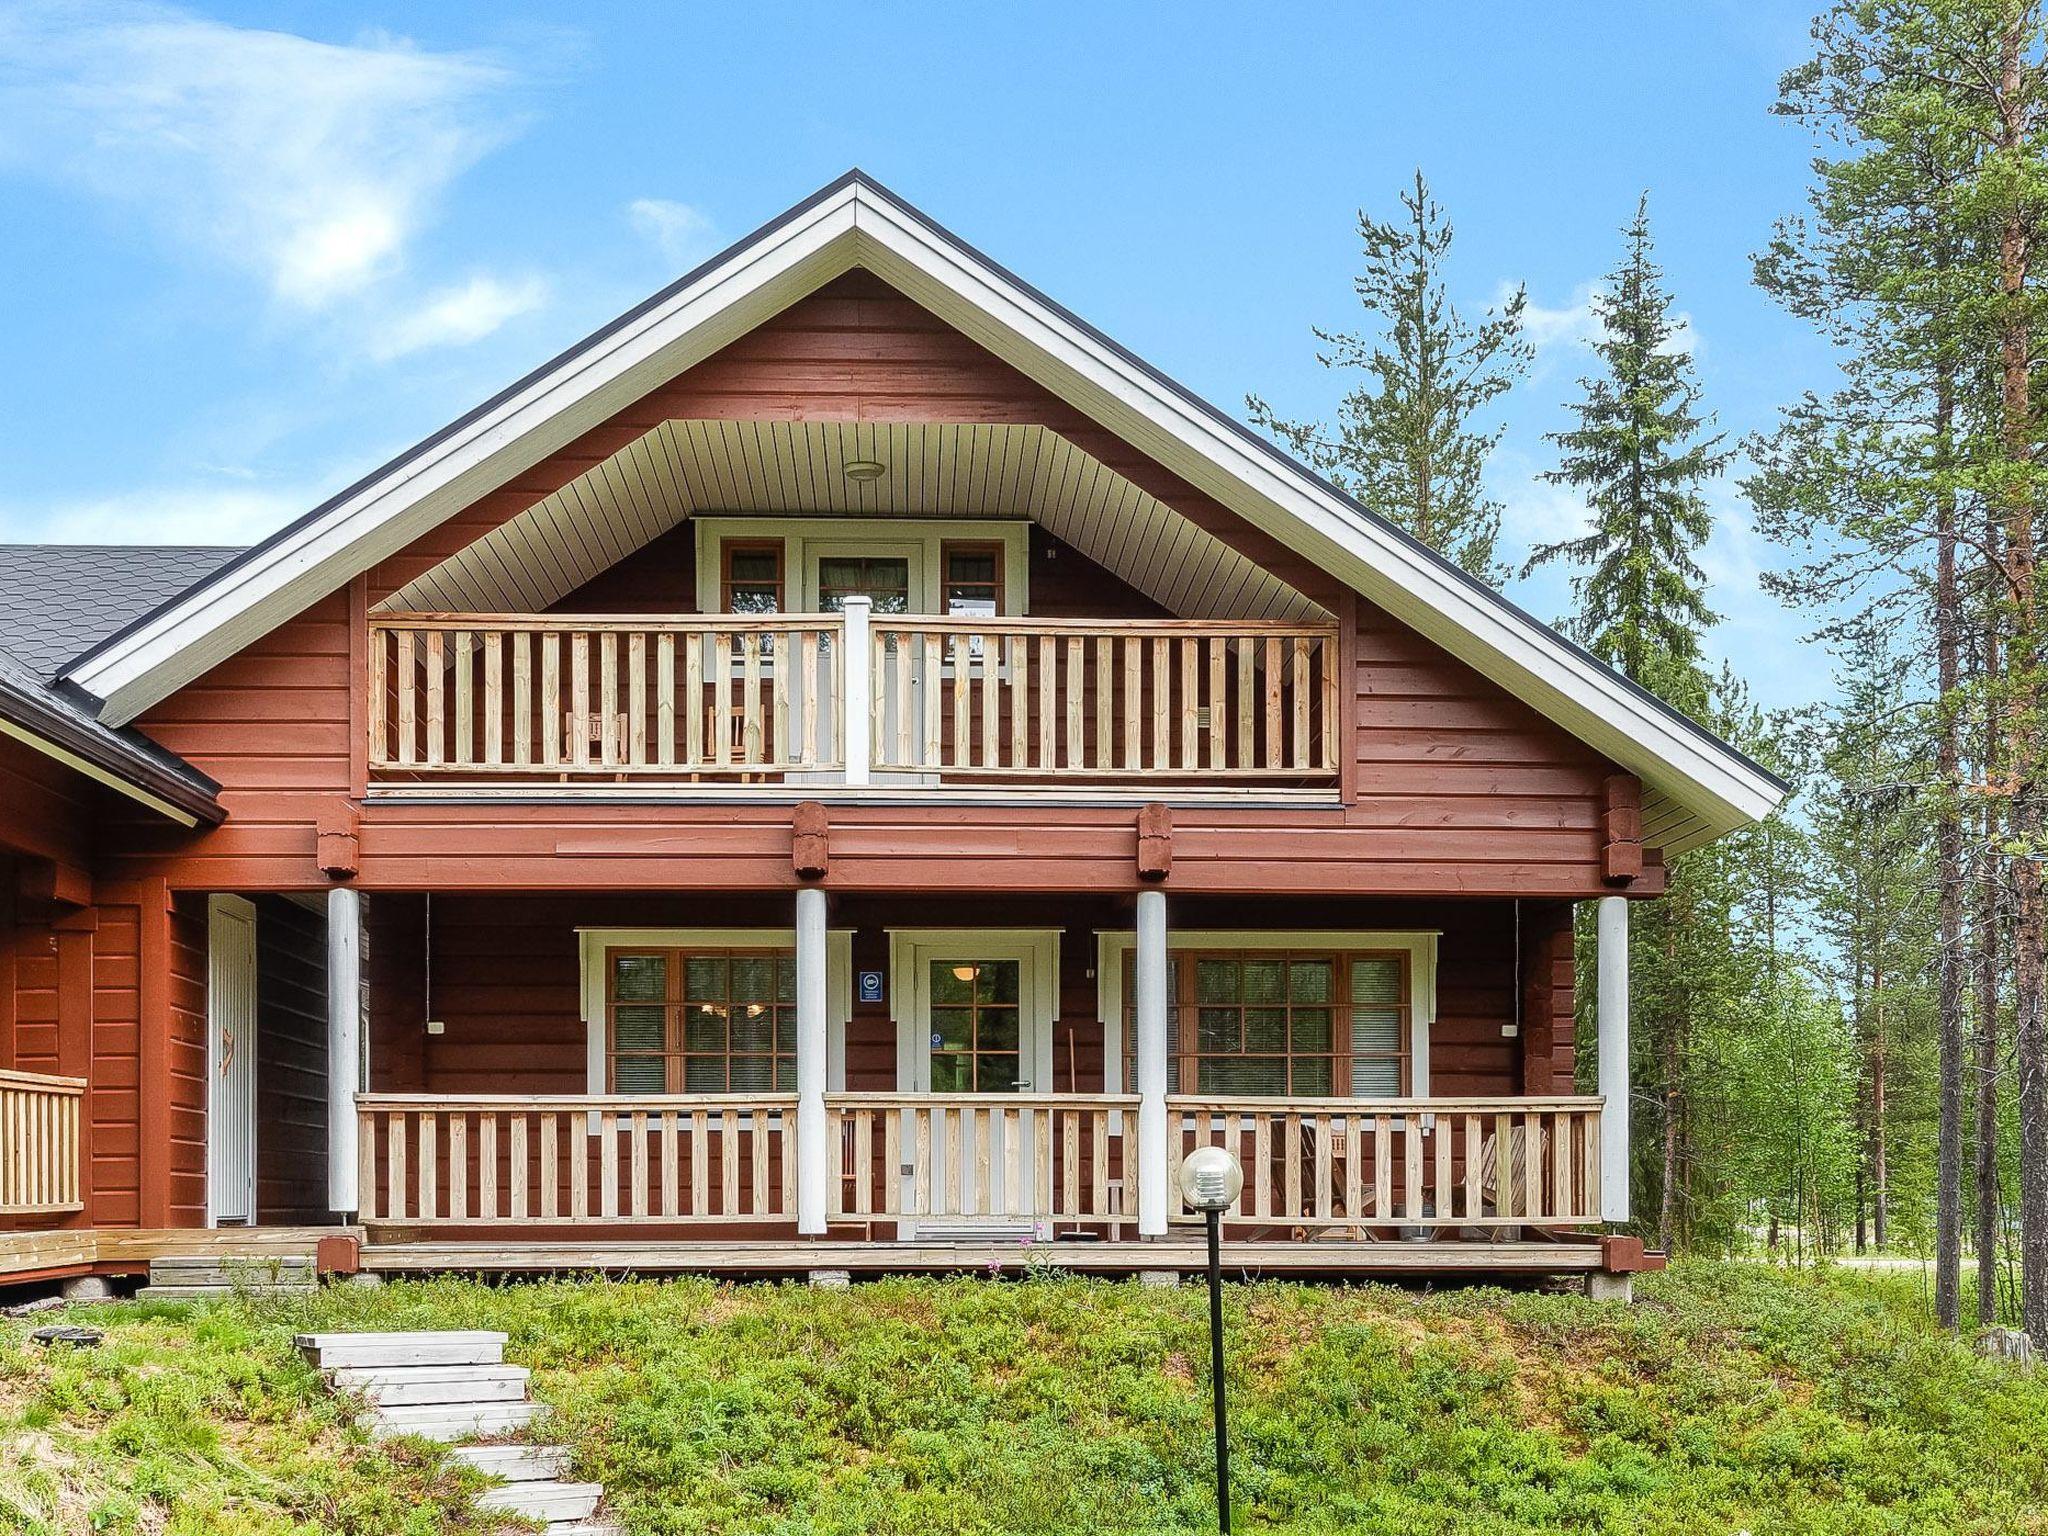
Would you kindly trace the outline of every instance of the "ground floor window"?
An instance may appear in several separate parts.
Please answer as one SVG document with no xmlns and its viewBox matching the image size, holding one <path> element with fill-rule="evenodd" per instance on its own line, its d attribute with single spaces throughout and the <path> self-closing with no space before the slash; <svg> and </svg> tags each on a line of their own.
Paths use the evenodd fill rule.
<svg viewBox="0 0 2048 1536">
<path fill-rule="evenodd" d="M 765 1092 L 795 1089 L 795 962 L 792 950 L 615 949 L 608 952 L 606 1000 L 608 1091 L 625 1094 Z"/>
<path fill-rule="evenodd" d="M 1229 950 L 1177 949 L 1170 957 L 1168 980 L 1170 1058 L 1168 1092 L 1228 1095 L 1397 1097 L 1413 1092 L 1412 1031 L 1413 990 L 1407 951 Z M 1123 1053 L 1126 1087 L 1135 1089 L 1135 970 L 1125 965 Z"/>
</svg>

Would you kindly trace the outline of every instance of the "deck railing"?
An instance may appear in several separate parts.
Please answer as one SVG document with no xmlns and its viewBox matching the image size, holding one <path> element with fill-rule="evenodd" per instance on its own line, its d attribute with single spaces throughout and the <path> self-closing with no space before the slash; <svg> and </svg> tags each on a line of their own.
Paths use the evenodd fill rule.
<svg viewBox="0 0 2048 1536">
<path fill-rule="evenodd" d="M 83 1079 L 0 1070 L 0 1215 L 60 1214 L 81 1210 L 81 1108 L 86 1085 Z"/>
<path fill-rule="evenodd" d="M 827 780 L 907 786 L 985 782 L 1151 782 L 1168 779 L 1316 786 L 1335 780 L 1342 733 L 1340 658 L 1335 627 L 1242 621 L 1094 621 L 868 617 L 862 604 L 845 614 L 655 618 L 412 613 L 373 615 L 369 629 L 369 768 L 380 782 L 469 783 Z"/>
<path fill-rule="evenodd" d="M 606 1223 L 782 1222 L 795 1209 L 794 1095 L 580 1096 L 474 1096 L 359 1094 L 358 1098 L 360 1219 L 415 1227 Z"/>
<path fill-rule="evenodd" d="M 831 769 L 841 765 L 842 630 L 837 617 L 563 618 L 508 615 L 398 614 L 374 617 L 370 626 L 370 765 L 373 772 L 401 777 L 731 778 Z"/>
<path fill-rule="evenodd" d="M 1338 675 L 1336 633 L 1326 627 L 1217 621 L 1086 621 L 875 618 L 870 681 L 875 768 L 892 772 L 936 771 L 953 777 L 1136 779 L 1196 776 L 1237 779 L 1321 778 L 1337 769 Z"/>
<path fill-rule="evenodd" d="M 1180 1162 L 1199 1146 L 1221 1145 L 1236 1153 L 1245 1171 L 1244 1191 L 1226 1223 L 1348 1230 L 1360 1237 L 1399 1236 L 1401 1229 L 1548 1227 L 1599 1221 L 1599 1098 L 1439 1098 L 1369 1101 L 1350 1099 L 1295 1100 L 1170 1096 L 1168 1100 L 1169 1189 L 1176 1190 Z"/>
<path fill-rule="evenodd" d="M 828 1209 L 833 1220 L 905 1218 L 943 1222 L 965 1219 L 1076 1221 L 1113 1227 L 1136 1221 L 1136 1159 L 1125 1157 L 1123 1130 L 1135 1125 L 1135 1096 L 882 1094 L 827 1095 L 828 1144 L 831 1155 Z"/>
</svg>

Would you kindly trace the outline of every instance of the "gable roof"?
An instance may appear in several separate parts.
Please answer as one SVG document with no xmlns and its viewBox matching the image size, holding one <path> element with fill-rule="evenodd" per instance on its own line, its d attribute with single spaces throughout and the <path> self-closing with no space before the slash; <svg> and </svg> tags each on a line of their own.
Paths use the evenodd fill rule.
<svg viewBox="0 0 2048 1536">
<path fill-rule="evenodd" d="M 122 723 L 416 538 L 435 524 L 844 271 L 866 268 L 1260 530 L 1309 559 L 1645 781 L 1644 840 L 1676 853 L 1769 814 L 1786 791 L 1782 781 L 1393 526 L 1371 514 L 1274 445 L 1154 369 L 858 171 L 843 176 L 418 445 L 75 659 L 64 675 L 102 700 L 106 719 Z"/>
</svg>

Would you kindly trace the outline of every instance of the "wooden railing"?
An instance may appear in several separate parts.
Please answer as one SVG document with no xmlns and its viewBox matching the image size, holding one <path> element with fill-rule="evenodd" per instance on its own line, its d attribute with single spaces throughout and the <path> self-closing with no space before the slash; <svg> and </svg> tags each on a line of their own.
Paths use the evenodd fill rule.
<svg viewBox="0 0 2048 1536">
<path fill-rule="evenodd" d="M 369 768 L 383 782 L 747 782 L 803 775 L 865 783 L 877 773 L 897 784 L 1195 780 L 1315 786 L 1335 780 L 1345 715 L 1335 628 L 1251 621 L 1080 621 L 886 617 L 863 621 L 851 614 L 660 618 L 378 613 L 369 626 Z"/>
<path fill-rule="evenodd" d="M 870 649 L 874 767 L 891 772 L 935 771 L 956 777 L 1322 779 L 1336 772 L 1340 713 L 1337 634 L 1332 627 L 1225 621 L 1087 621 L 877 617 Z"/>
<path fill-rule="evenodd" d="M 1397 1237 L 1402 1229 L 1576 1226 L 1599 1221 L 1599 1098 L 1440 1098 L 1373 1101 L 1241 1099 L 1173 1096 L 1168 1099 L 1169 1188 L 1176 1191 L 1179 1163 L 1198 1146 L 1222 1145 L 1236 1153 L 1246 1173 L 1243 1196 L 1224 1220 L 1238 1225 L 1348 1229 L 1360 1237 Z M 1195 1219 L 1174 1194 L 1180 1219 Z"/>
<path fill-rule="evenodd" d="M 444 1096 L 368 1094 L 358 1096 L 361 1220 L 413 1226 L 484 1226 L 495 1224 L 778 1222 L 793 1218 L 795 1206 L 794 1095 L 586 1096 Z"/>
<path fill-rule="evenodd" d="M 82 1079 L 0 1070 L 0 1215 L 57 1214 L 81 1210 L 81 1107 L 86 1084 Z"/>
<path fill-rule="evenodd" d="M 1136 1219 L 1136 1157 L 1125 1155 L 1138 1102 L 1135 1096 L 883 1094 L 828 1094 L 829 1212 L 833 1220 L 910 1218 L 943 1221 L 967 1218 L 1080 1222 L 1114 1227 Z"/>
<path fill-rule="evenodd" d="M 571 618 L 475 614 L 374 614 L 369 631 L 370 768 L 384 777 L 538 775 L 565 778 L 729 778 L 838 768 L 841 758 L 838 700 L 843 696 L 841 626 L 835 617 Z"/>
</svg>

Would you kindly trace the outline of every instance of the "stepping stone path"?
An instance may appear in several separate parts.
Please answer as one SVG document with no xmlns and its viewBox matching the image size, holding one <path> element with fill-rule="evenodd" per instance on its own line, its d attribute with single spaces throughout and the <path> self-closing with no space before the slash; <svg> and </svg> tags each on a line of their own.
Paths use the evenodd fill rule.
<svg viewBox="0 0 2048 1536">
<path fill-rule="evenodd" d="M 624 1528 L 592 1518 L 604 1492 L 600 1483 L 565 1481 L 570 1455 L 565 1447 L 506 1443 L 456 1444 L 521 1431 L 544 1419 L 549 1409 L 529 1398 L 529 1370 L 502 1362 L 506 1334 L 489 1331 L 425 1331 L 393 1333 L 330 1333 L 297 1335 L 295 1344 L 338 1391 L 356 1393 L 370 1404 L 370 1431 L 379 1438 L 414 1435 L 452 1445 L 450 1455 L 499 1480 L 478 1497 L 478 1508 L 542 1520 L 551 1536 L 624 1536 Z"/>
</svg>

